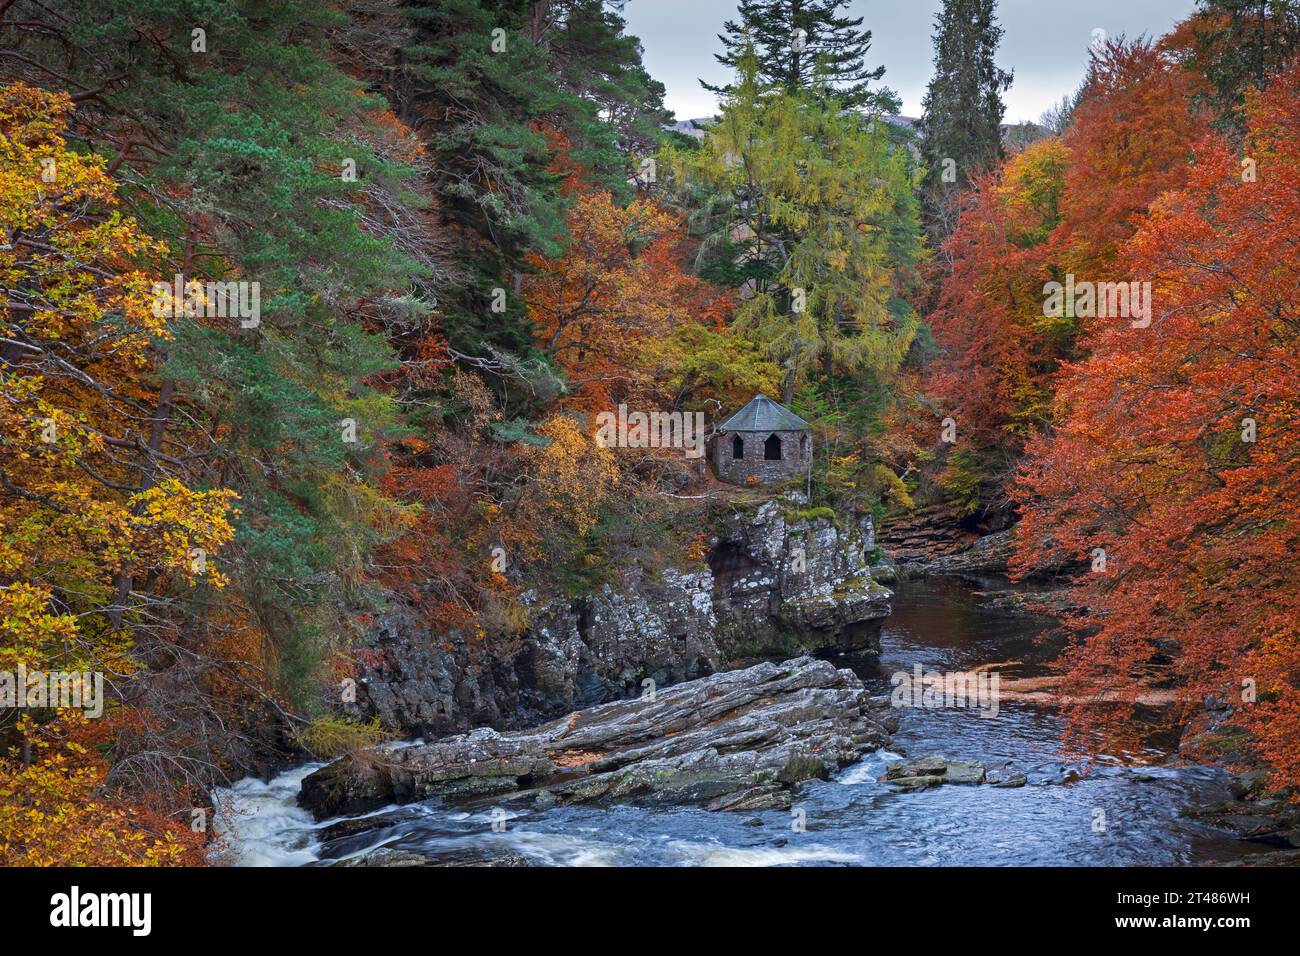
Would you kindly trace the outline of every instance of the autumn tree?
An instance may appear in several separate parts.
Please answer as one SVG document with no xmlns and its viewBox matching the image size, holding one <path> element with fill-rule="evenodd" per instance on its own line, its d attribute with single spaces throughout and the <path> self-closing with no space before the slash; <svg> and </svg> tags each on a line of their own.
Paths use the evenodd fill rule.
<svg viewBox="0 0 1300 956">
<path fill-rule="evenodd" d="M 1029 436 L 1049 423 L 1057 363 L 1071 354 L 1072 336 L 1070 328 L 1043 315 L 1043 284 L 1052 277 L 1052 237 L 1060 223 L 1067 150 L 1059 140 L 1049 139 L 1034 144 L 1008 161 L 999 172 L 987 174 L 965 198 L 968 204 L 944 250 L 952 268 L 941 287 L 937 306 L 928 319 L 939 354 L 927 367 L 921 389 L 923 394 L 940 397 L 942 416 L 922 406 L 916 408 L 918 464 L 941 448 L 938 418 L 953 415 L 963 447 L 944 467 L 938 482 L 952 491 L 966 489 L 961 505 L 970 511 L 979 505 L 978 486 L 989 476 L 1006 474 Z"/>
<path fill-rule="evenodd" d="M 797 386 L 814 370 L 827 375 L 838 368 L 886 373 L 900 364 L 917 326 L 909 300 L 922 254 L 912 165 L 883 123 L 865 120 L 834 102 L 824 104 L 763 85 L 753 58 L 744 61 L 736 83 L 698 155 L 678 158 L 680 182 L 706 184 L 721 200 L 710 213 L 702 254 L 715 260 L 712 275 L 730 280 L 741 292 L 735 326 L 784 367 L 783 401 L 791 401 Z"/>
<path fill-rule="evenodd" d="M 662 385 L 683 377 L 680 367 L 685 358 L 678 346 L 684 336 L 699 346 L 709 334 L 720 334 L 730 301 L 700 279 L 684 272 L 683 234 L 679 220 L 650 201 L 638 199 L 621 208 L 606 191 L 579 191 L 568 221 L 569 244 L 564 256 L 553 260 L 535 255 L 530 261 L 535 273 L 525 285 L 526 308 L 542 349 L 564 370 L 573 398 L 567 403 L 594 411 L 636 399 L 672 405 L 675 396 L 663 393 Z M 693 335 L 684 332 L 689 326 L 701 329 Z"/>
<path fill-rule="evenodd" d="M 1118 38 L 1092 53 L 1088 75 L 1078 99 L 1065 141 L 1069 153 L 1059 235 L 1060 259 L 1057 280 L 1062 282 L 1067 271 L 1094 282 L 1112 279 L 1119 245 L 1133 235 L 1140 217 L 1162 192 L 1182 186 L 1189 169 L 1191 149 L 1204 130 L 1205 119 L 1196 106 L 1201 86 L 1196 77 L 1182 68 L 1165 43 Z"/>
<path fill-rule="evenodd" d="M 913 438 L 911 460 L 937 479 L 939 487 L 970 513 L 994 500 L 1005 505 L 1004 490 L 1027 439 L 1053 422 L 1060 364 L 1080 357 L 1079 337 L 1092 319 L 1045 308 L 1045 285 L 1050 282 L 1113 282 L 1137 278 L 1120 263 L 1118 248 L 1134 234 L 1152 202 L 1164 192 L 1182 186 L 1191 168 L 1191 146 L 1205 130 L 1205 118 L 1197 106 L 1200 85 L 1164 44 L 1117 39 L 1095 52 L 1065 136 L 1038 141 L 1008 160 L 964 197 L 957 227 L 942 249 L 950 270 L 942 274 L 935 306 L 926 318 L 939 350 L 919 384 L 921 398 L 905 428 Z M 952 449 L 939 443 L 938 421 L 952 412 L 961 439 Z"/>
<path fill-rule="evenodd" d="M 135 622 L 121 603 L 120 581 L 127 579 L 220 589 L 226 584 L 217 555 L 233 536 L 233 491 L 187 485 L 172 460 L 156 461 L 148 444 L 160 387 L 149 375 L 150 356 L 173 336 L 144 267 L 166 251 L 122 210 L 118 190 L 101 159 L 68 149 L 63 134 L 73 104 L 70 97 L 15 84 L 0 90 L 0 221 L 6 230 L 0 248 L 0 319 L 3 323 L 0 377 L 0 665 L 9 674 L 20 665 L 30 670 L 105 673 L 115 696 L 141 664 L 134 654 Z M 130 834 L 132 815 L 128 810 L 82 813 L 81 805 L 97 806 L 108 766 L 101 760 L 84 759 L 85 722 L 45 707 L 19 715 L 10 711 L 0 724 L 7 751 L 0 759 L 0 788 L 5 794 L 0 854 L 35 863 L 60 839 L 70 846 L 94 845 L 101 862 L 142 860 L 154 852 L 154 840 Z"/>
<path fill-rule="evenodd" d="M 1140 329 L 1123 320 L 1100 323 L 1086 334 L 1087 358 L 1066 367 L 1059 396 L 1062 408 L 1055 432 L 1032 441 L 1018 492 L 1024 505 L 1021 565 L 1083 559 L 1095 570 L 1078 580 L 1078 602 L 1090 612 L 1078 623 L 1078 643 L 1068 676 L 1070 728 L 1077 736 L 1099 727 L 1114 730 L 1138 699 L 1141 672 L 1156 661 L 1172 659 L 1180 705 L 1173 717 L 1182 722 L 1196 717 L 1207 697 L 1219 697 L 1232 709 L 1230 724 L 1249 732 L 1252 750 L 1274 769 L 1279 786 L 1300 782 L 1298 735 L 1300 568 L 1295 565 L 1300 531 L 1295 515 L 1300 447 L 1295 434 L 1300 338 L 1293 259 L 1300 213 L 1295 183 L 1300 175 L 1300 71 L 1293 68 L 1274 79 L 1265 93 L 1248 93 L 1246 151 L 1257 167 L 1246 176 L 1240 154 L 1218 135 L 1200 140 L 1183 187 L 1157 198 L 1136 235 L 1119 249 L 1119 266 L 1130 275 L 1149 277 L 1155 290 L 1152 324 Z M 1096 698 L 1115 700 L 1115 706 L 1097 706 Z"/>
</svg>

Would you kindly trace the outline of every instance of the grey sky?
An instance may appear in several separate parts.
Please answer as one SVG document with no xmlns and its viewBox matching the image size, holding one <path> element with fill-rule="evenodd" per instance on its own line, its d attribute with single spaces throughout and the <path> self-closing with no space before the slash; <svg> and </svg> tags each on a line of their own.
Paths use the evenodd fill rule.
<svg viewBox="0 0 1300 956">
<path fill-rule="evenodd" d="M 1099 28 L 1111 35 L 1162 35 L 1196 8 L 1195 0 L 999 0 L 998 16 L 1005 31 L 998 57 L 1000 67 L 1014 69 L 1015 81 L 1006 95 L 1008 122 L 1035 119 L 1047 108 L 1076 89 L 1084 74 L 1092 31 Z M 716 36 L 725 20 L 735 15 L 736 0 L 629 0 L 624 12 L 629 32 L 643 40 L 645 66 L 667 89 L 667 103 L 679 120 L 710 115 L 715 109 L 715 98 L 699 86 L 698 77 L 716 83 L 727 80 L 727 73 L 712 57 L 722 48 Z M 920 116 L 922 97 L 931 72 L 933 15 L 942 7 L 941 0 L 852 0 L 849 8 L 853 16 L 865 16 L 864 26 L 874 32 L 868 65 L 886 65 L 884 83 L 901 94 L 904 115 Z"/>
</svg>

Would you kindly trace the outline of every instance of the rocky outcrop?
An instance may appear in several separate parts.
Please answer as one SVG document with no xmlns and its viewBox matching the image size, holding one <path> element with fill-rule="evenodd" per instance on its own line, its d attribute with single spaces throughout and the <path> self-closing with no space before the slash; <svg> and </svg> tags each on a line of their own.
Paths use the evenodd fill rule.
<svg viewBox="0 0 1300 956">
<path fill-rule="evenodd" d="M 924 789 L 945 784 L 967 785 L 988 784 L 997 787 L 1011 788 L 1024 786 L 1028 783 L 1025 773 L 1000 765 L 986 765 L 974 761 L 952 760 L 939 755 L 929 755 L 908 760 L 892 765 L 881 779 L 905 792 Z"/>
<path fill-rule="evenodd" d="M 1300 848 L 1300 806 L 1289 798 L 1289 792 L 1270 792 L 1269 787 L 1269 773 L 1262 768 L 1238 773 L 1230 788 L 1233 800 L 1209 804 L 1188 806 L 1181 810 L 1180 814 L 1228 831 L 1241 840 L 1293 849 Z"/>
<path fill-rule="evenodd" d="M 339 759 L 305 778 L 298 801 L 318 818 L 367 812 L 389 804 L 425 800 L 528 799 L 542 805 L 611 801 L 700 804 L 716 810 L 750 810 L 790 806 L 792 787 L 805 780 L 822 777 L 888 743 L 896 722 L 884 699 L 872 699 L 857 676 L 824 660 L 802 657 L 779 664 L 768 662 L 683 683 L 636 699 L 602 704 L 533 729 L 501 733 L 485 727 L 433 743 Z"/>
<path fill-rule="evenodd" d="M 891 522 L 881 533 L 881 543 L 904 576 L 926 573 L 944 573 L 977 575 L 1006 573 L 1012 549 L 1011 532 L 1003 519 L 991 523 L 963 514 L 951 505 L 937 504 L 925 507 Z"/>
<path fill-rule="evenodd" d="M 880 544 L 903 567 L 911 565 L 923 566 L 940 558 L 961 552 L 975 543 L 981 537 L 978 530 L 967 527 L 960 512 L 953 506 L 938 504 L 924 507 L 903 516 L 890 520 L 881 531 Z"/>
<path fill-rule="evenodd" d="M 727 518 L 708 555 L 719 643 L 728 657 L 785 655 L 810 651 L 877 649 L 880 624 L 889 611 L 891 592 L 872 579 L 867 557 L 875 546 L 871 516 L 861 517 L 856 525 L 845 525 L 827 509 L 799 510 L 799 497 L 767 501 L 750 516 L 735 513 Z"/>
<path fill-rule="evenodd" d="M 662 686 L 710 674 L 747 659 L 844 650 L 876 650 L 880 623 L 889 612 L 891 592 L 873 580 L 867 562 L 875 541 L 870 516 L 848 523 L 821 509 L 806 512 L 798 494 L 748 504 L 732 501 L 701 517 L 714 527 L 705 566 L 654 573 L 630 569 L 621 583 L 573 601 L 525 593 L 530 622 L 527 632 L 510 642 L 482 642 L 462 633 L 440 634 L 434 623 L 399 603 L 377 618 L 371 654 L 347 714 L 360 720 L 378 716 L 387 727 L 432 738 L 478 726 L 521 727 L 600 702 L 639 695 L 649 686 Z"/>
</svg>

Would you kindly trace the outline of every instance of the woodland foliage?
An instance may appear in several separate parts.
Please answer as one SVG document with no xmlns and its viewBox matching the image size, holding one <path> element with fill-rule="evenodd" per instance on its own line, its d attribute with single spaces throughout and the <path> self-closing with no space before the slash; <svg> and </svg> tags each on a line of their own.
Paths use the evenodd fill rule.
<svg viewBox="0 0 1300 956">
<path fill-rule="evenodd" d="M 291 758 L 349 752 L 395 730 L 348 719 L 338 689 L 378 660 L 377 618 L 397 606 L 426 622 L 433 641 L 479 658 L 530 628 L 529 592 L 580 597 L 629 575 L 702 562 L 701 502 L 731 495 L 678 449 L 605 447 L 595 417 L 620 406 L 717 417 L 761 391 L 783 399 L 816 429 L 811 508 L 883 513 L 947 498 L 975 520 L 994 507 L 1020 515 L 1020 569 L 1077 568 L 1104 550 L 1106 572 L 1079 576 L 1066 697 L 1110 702 L 1069 710 L 1074 740 L 1125 733 L 1144 676 L 1165 667 L 1186 722 L 1209 695 L 1231 704 L 1231 724 L 1202 740 L 1273 768 L 1277 785 L 1300 785 L 1296 537 L 1296 264 L 1300 96 L 1292 6 L 1259 20 L 1234 1 L 1211 2 L 1167 37 L 1110 42 L 1044 135 L 994 143 L 1002 112 L 992 4 L 952 1 L 945 65 L 926 112 L 972 158 L 944 229 L 923 230 L 922 187 L 934 170 L 916 134 L 880 115 L 897 107 L 869 56 L 870 32 L 833 1 L 743 3 L 722 57 L 736 71 L 701 142 L 679 137 L 618 11 L 600 0 L 375 0 L 345 5 L 267 0 L 12 0 L 0 6 L 0 667 L 104 674 L 104 716 L 51 706 L 0 709 L 0 863 L 183 864 L 200 862 L 210 835 L 190 825 L 215 785 Z M 1072 275 L 1093 280 L 1149 279 L 1156 293 L 1151 326 L 1044 315 L 1043 285 Z M 256 284 L 261 318 L 253 326 L 205 308 L 159 311 L 154 285 L 182 281 Z M 976 71 L 958 70 L 951 47 L 977 46 Z M 979 98 L 979 128 L 959 128 L 969 97 Z M 959 423 L 956 448 L 937 440 L 947 416 Z"/>
<path fill-rule="evenodd" d="M 336 5 L 236 0 L 206 5 L 200 18 L 186 0 L 67 0 L 47 27 L 42 3 L 20 0 L 0 8 L 0 207 L 4 337 L 0 382 L 0 610 L 0 666 L 107 672 L 107 716 L 89 721 L 51 708 L 0 712 L 4 807 L 0 839 L 7 861 L 192 862 L 205 836 L 188 825 L 212 786 L 294 751 L 333 752 L 378 732 L 342 719 L 338 686 L 368 659 L 374 615 L 400 601 L 427 615 L 434 634 L 506 639 L 528 625 L 518 595 L 530 582 L 581 593 L 632 561 L 660 565 L 690 548 L 696 534 L 659 491 L 688 479 L 679 457 L 647 460 L 596 443 L 591 415 L 612 401 L 694 408 L 772 385 L 773 368 L 734 343 L 727 292 L 692 274 L 682 225 L 631 177 L 665 135 L 661 92 L 616 13 L 598 0 Z M 260 289 L 260 322 L 251 326 L 202 308 L 158 317 L 150 289 L 179 275 L 182 282 L 243 281 Z"/>
<path fill-rule="evenodd" d="M 1245 154 L 1256 163 L 1254 176 L 1243 176 L 1242 154 L 1220 134 L 1209 133 L 1199 140 L 1183 186 L 1155 199 L 1136 233 L 1118 252 L 1124 270 L 1152 278 L 1158 292 L 1151 328 L 1137 329 L 1118 323 L 1090 330 L 1082 344 L 1087 356 L 1063 370 L 1057 428 L 1030 443 L 1019 489 L 1026 510 L 1020 533 L 1026 565 L 1105 553 L 1105 572 L 1082 576 L 1079 600 L 1089 609 L 1069 675 L 1070 692 L 1089 697 L 1106 694 L 1131 704 L 1137 691 L 1131 676 L 1151 661 L 1173 652 L 1183 719 L 1192 719 L 1208 697 L 1234 705 L 1232 723 L 1247 733 L 1283 782 L 1296 779 L 1297 714 L 1300 575 L 1295 559 L 1299 526 L 1294 511 L 1300 453 L 1295 436 L 1300 348 L 1294 251 L 1300 238 L 1300 150 L 1300 70 L 1292 67 L 1262 91 L 1245 94 Z M 1097 709 L 1080 707 L 1073 714 L 1079 732 L 1097 727 Z"/>
<path fill-rule="evenodd" d="M 901 426 L 915 440 L 911 459 L 942 494 L 980 513 L 1008 494 L 1018 514 L 1016 568 L 1023 575 L 1073 568 L 1072 640 L 1063 692 L 1071 742 L 1084 750 L 1133 744 L 1150 725 L 1141 700 L 1154 682 L 1174 687 L 1177 705 L 1159 716 L 1166 726 L 1193 727 L 1188 750 L 1271 767 L 1278 788 L 1300 782 L 1294 745 L 1300 678 L 1296 665 L 1295 493 L 1296 227 L 1297 64 L 1271 47 L 1266 55 L 1221 63 L 1224 37 L 1286 36 L 1293 10 L 1255 29 L 1214 3 L 1157 41 L 1116 40 L 1097 52 L 1062 135 L 1031 144 L 973 187 L 945 250 L 953 262 L 929 319 L 940 353 L 918 380 L 919 412 Z M 1149 327 L 1122 318 L 1048 316 L 1043 308 L 1044 284 L 1072 274 L 1082 281 L 1150 281 L 1154 305 Z M 935 414 L 954 414 L 964 438 L 951 450 L 935 440 Z"/>
</svg>

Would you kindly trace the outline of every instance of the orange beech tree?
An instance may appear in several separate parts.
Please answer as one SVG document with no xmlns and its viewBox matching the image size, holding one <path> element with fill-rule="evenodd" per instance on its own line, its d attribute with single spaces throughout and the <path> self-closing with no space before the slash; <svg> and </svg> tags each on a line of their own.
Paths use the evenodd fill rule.
<svg viewBox="0 0 1300 956">
<path fill-rule="evenodd" d="M 1058 225 L 1066 149 L 1058 139 L 1042 140 L 1009 160 L 1000 172 L 985 177 L 976 187 L 946 248 L 953 265 L 930 322 L 944 358 L 931 367 L 926 391 L 952 397 L 952 410 L 967 434 L 983 446 L 1011 445 L 1017 449 L 1030 428 L 1045 421 L 1045 406 L 1050 399 L 1050 381 L 1061 346 L 1042 314 L 1042 286 L 1050 277 L 1051 234 Z"/>
<path fill-rule="evenodd" d="M 1195 74 L 1183 68 L 1164 40 L 1156 43 L 1120 39 L 1093 53 L 1089 73 L 1065 141 L 1069 156 L 1065 175 L 1061 225 L 1054 239 L 1060 250 L 1059 281 L 1072 271 L 1080 281 L 1119 281 L 1114 274 L 1119 246 L 1132 236 L 1149 204 L 1162 192 L 1180 187 L 1185 181 L 1192 148 L 1202 134 L 1208 121 L 1195 104 L 1205 87 Z"/>
<path fill-rule="evenodd" d="M 1131 278 L 1118 258 L 1118 247 L 1133 235 L 1152 200 L 1186 182 L 1192 147 L 1208 123 L 1195 104 L 1203 86 L 1162 43 L 1119 39 L 1094 52 L 1086 84 L 1066 136 L 1033 144 L 976 185 L 944 250 L 952 264 L 928 320 L 942 354 L 928 368 L 919 388 L 958 422 L 960 441 L 936 476 L 945 493 L 971 511 L 982 503 L 990 477 L 1001 490 L 1029 436 L 1050 423 L 1060 363 L 1079 356 L 1077 337 L 1090 320 L 1067 314 L 1044 316 L 1044 284 L 1049 281 L 1110 282 Z M 924 409 L 903 428 L 920 450 L 938 444 L 932 409 Z"/>
<path fill-rule="evenodd" d="M 1078 601 L 1084 608 L 1067 678 L 1070 736 L 1122 729 L 1141 691 L 1133 676 L 1154 662 L 1171 660 L 1177 680 L 1180 722 L 1196 718 L 1211 694 L 1232 707 L 1224 733 L 1245 731 L 1256 754 L 1273 767 L 1277 785 L 1300 785 L 1300 518 L 1300 438 L 1295 427 L 1300 399 L 1300 283 L 1294 267 L 1300 239 L 1300 68 L 1293 68 L 1262 93 L 1247 96 L 1245 157 L 1216 135 L 1201 140 L 1184 188 L 1159 198 L 1137 235 L 1118 250 L 1123 271 L 1154 282 L 1152 326 L 1133 329 L 1127 320 L 1099 321 L 1086 337 L 1089 358 L 1065 368 L 1058 430 L 1031 443 L 1018 492 L 1026 513 L 1020 530 L 1021 567 L 1070 558 L 1105 558 L 1078 582 Z"/>
</svg>

